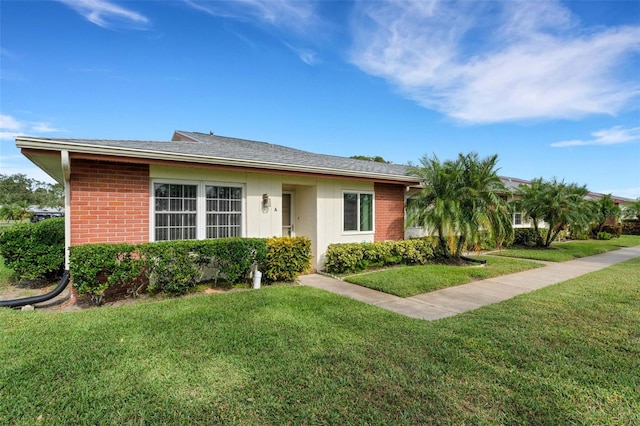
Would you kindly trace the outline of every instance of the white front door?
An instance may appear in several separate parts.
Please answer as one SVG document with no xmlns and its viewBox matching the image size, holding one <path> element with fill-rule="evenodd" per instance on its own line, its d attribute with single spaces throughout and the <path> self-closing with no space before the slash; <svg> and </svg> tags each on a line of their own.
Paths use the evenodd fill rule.
<svg viewBox="0 0 640 426">
<path fill-rule="evenodd" d="M 288 237 L 287 236 L 291 237 L 295 236 L 294 214 L 293 193 L 291 192 L 283 192 L 282 197 L 282 236 Z"/>
</svg>

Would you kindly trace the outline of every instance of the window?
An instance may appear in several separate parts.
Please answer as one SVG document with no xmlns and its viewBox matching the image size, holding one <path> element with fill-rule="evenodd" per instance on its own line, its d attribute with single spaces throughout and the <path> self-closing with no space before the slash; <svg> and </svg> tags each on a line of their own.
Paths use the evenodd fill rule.
<svg viewBox="0 0 640 426">
<path fill-rule="evenodd" d="M 155 206 L 155 241 L 169 240 L 196 239 L 196 224 L 197 185 L 165 184 L 154 184 Z"/>
<path fill-rule="evenodd" d="M 365 193 L 345 192 L 343 195 L 343 230 L 347 232 L 369 232 L 373 231 L 373 193 Z"/>
<path fill-rule="evenodd" d="M 213 238 L 236 237 L 241 236 L 242 210 L 242 188 L 236 187 L 210 186 L 206 186 L 206 238 Z"/>
<path fill-rule="evenodd" d="M 513 225 L 522 225 L 522 213 L 514 213 L 513 218 Z"/>
<path fill-rule="evenodd" d="M 153 235 L 155 241 L 234 237 L 239 237 L 243 235 L 243 217 L 244 203 L 242 186 L 211 185 L 202 183 L 181 184 L 177 183 L 153 183 L 154 208 L 153 215 L 154 220 Z"/>
</svg>

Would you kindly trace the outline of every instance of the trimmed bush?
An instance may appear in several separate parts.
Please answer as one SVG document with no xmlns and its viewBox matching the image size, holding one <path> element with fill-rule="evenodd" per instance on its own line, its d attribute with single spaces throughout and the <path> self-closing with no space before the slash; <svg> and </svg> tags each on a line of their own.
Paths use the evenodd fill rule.
<svg viewBox="0 0 640 426">
<path fill-rule="evenodd" d="M 514 231 L 514 236 L 513 245 L 517 246 L 532 247 L 536 246 L 538 235 L 534 228 L 515 228 Z"/>
<path fill-rule="evenodd" d="M 636 219 L 632 219 L 630 220 L 626 220 L 622 222 L 622 234 L 625 235 L 640 235 L 640 220 Z"/>
<path fill-rule="evenodd" d="M 263 269 L 263 275 L 267 282 L 273 282 L 280 281 L 291 282 L 296 280 L 299 274 L 309 270 L 312 255 L 311 250 L 311 241 L 305 237 L 275 237 L 268 240 L 267 245 L 268 249 L 265 263 Z"/>
<path fill-rule="evenodd" d="M 601 231 L 603 232 L 597 232 L 597 240 L 608 240 L 612 239 L 612 234 L 611 234 L 608 232 Z"/>
<path fill-rule="evenodd" d="M 359 243 L 331 244 L 326 251 L 324 268 L 327 272 L 340 274 L 361 271 L 373 266 L 389 266 L 403 264 L 409 265 L 424 264 L 435 258 L 435 249 L 437 242 L 434 238 L 427 238 L 369 243 Z"/>
<path fill-rule="evenodd" d="M 64 268 L 64 242 L 65 238 L 64 223 L 64 218 L 54 218 L 41 221 L 35 224 L 29 223 L 22 224 L 7 228 L 0 233 L 0 253 L 4 257 L 6 266 L 14 271 L 19 279 L 33 279 L 42 277 L 49 278 L 54 278 L 60 275 Z"/>
<path fill-rule="evenodd" d="M 120 285 L 125 286 L 131 284 L 140 279 L 144 265 L 135 252 L 136 246 L 128 244 L 90 244 L 81 246 L 72 247 L 70 251 L 70 261 L 74 286 L 80 295 L 88 294 L 96 305 L 100 305 L 103 300 L 105 290 L 111 287 Z M 137 289 L 133 289 L 133 294 L 137 295 Z"/>
</svg>

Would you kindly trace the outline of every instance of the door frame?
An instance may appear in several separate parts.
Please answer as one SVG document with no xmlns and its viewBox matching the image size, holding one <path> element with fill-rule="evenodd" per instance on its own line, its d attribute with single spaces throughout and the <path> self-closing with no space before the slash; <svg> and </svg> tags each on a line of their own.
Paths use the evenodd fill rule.
<svg viewBox="0 0 640 426">
<path fill-rule="evenodd" d="M 289 208 L 290 220 L 290 227 L 289 225 L 290 232 L 290 236 L 293 237 L 295 236 L 295 195 L 294 191 L 287 190 L 282 192 L 283 197 L 285 194 L 290 196 L 290 204 Z M 283 229 L 285 228 L 284 223 L 281 228 Z M 284 214 L 283 208 L 281 214 Z M 284 197 L 281 198 L 284 199 Z M 285 236 L 287 235 L 282 235 Z"/>
</svg>

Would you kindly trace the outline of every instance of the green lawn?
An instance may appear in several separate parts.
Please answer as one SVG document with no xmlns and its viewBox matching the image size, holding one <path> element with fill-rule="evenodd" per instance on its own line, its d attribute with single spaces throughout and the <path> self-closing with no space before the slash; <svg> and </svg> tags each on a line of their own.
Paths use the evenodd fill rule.
<svg viewBox="0 0 640 426">
<path fill-rule="evenodd" d="M 640 258 L 580 278 L 458 316 L 432 322 L 411 319 L 365 304 L 308 287 L 294 286 L 177 299 L 67 313 L 0 311 L 0 424 L 48 424 L 464 424 L 640 424 L 640 277 Z"/>
<path fill-rule="evenodd" d="M 494 252 L 493 255 L 558 262 L 561 262 L 584 257 L 603 253 L 625 247 L 630 247 L 640 245 L 640 236 L 623 235 L 619 238 L 615 238 L 607 241 L 587 240 L 561 242 L 553 243 L 550 249 L 510 249 Z"/>
<path fill-rule="evenodd" d="M 474 266 L 452 266 L 435 264 L 431 265 L 404 267 L 399 267 L 385 270 L 368 272 L 345 277 L 345 281 L 402 297 L 408 297 L 440 289 L 470 282 L 474 280 L 484 279 L 521 271 L 542 266 L 542 264 L 524 260 L 484 256 L 473 256 L 479 259 L 488 260 L 484 267 Z"/>
</svg>

